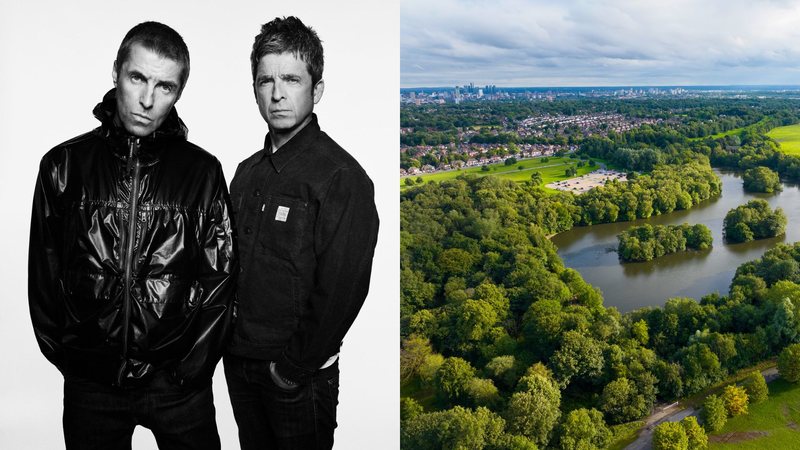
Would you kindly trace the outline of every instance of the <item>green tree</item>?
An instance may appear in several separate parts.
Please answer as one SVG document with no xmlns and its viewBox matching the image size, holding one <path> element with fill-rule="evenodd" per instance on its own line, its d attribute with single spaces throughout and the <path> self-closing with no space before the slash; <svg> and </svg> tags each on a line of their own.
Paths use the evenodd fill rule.
<svg viewBox="0 0 800 450">
<path fill-rule="evenodd" d="M 701 416 L 705 429 L 710 432 L 718 431 L 722 429 L 727 421 L 728 415 L 724 401 L 719 397 L 715 395 L 709 395 L 705 400 L 701 412 Z"/>
<path fill-rule="evenodd" d="M 773 171 L 768 168 L 763 166 L 759 166 L 746 170 L 743 175 L 743 183 L 744 189 L 750 192 L 773 193 L 773 192 L 782 190 L 782 185 L 778 173 Z"/>
<path fill-rule="evenodd" d="M 789 382 L 796 383 L 800 380 L 800 344 L 791 344 L 784 348 L 779 355 L 777 365 L 778 370 L 781 376 Z"/>
<path fill-rule="evenodd" d="M 601 376 L 604 365 L 603 346 L 597 341 L 576 331 L 568 331 L 563 336 L 561 346 L 553 355 L 550 361 L 555 377 L 562 387 L 566 387 L 574 376 L 584 379 L 593 379 Z"/>
<path fill-rule="evenodd" d="M 682 424 L 675 422 L 664 422 L 657 426 L 654 431 L 652 440 L 653 444 L 653 450 L 689 450 L 689 445 L 688 438 Z"/>
<path fill-rule="evenodd" d="M 723 224 L 725 239 L 729 242 L 734 243 L 777 236 L 784 233 L 787 220 L 781 208 L 777 208 L 773 211 L 764 199 L 756 199 L 728 211 L 724 219 Z"/>
<path fill-rule="evenodd" d="M 414 399 L 410 397 L 401 397 L 400 401 L 401 419 L 401 423 L 414 418 L 423 413 L 424 411 L 423 407 Z"/>
<path fill-rule="evenodd" d="M 641 345 L 646 346 L 649 340 L 648 328 L 647 323 L 643 320 L 639 320 L 631 325 L 631 334 L 634 339 Z"/>
<path fill-rule="evenodd" d="M 559 427 L 558 433 L 559 437 L 558 443 L 558 447 L 563 450 L 577 450 L 575 449 L 588 450 L 603 449 L 607 447 L 610 442 L 612 434 L 606 425 L 601 413 L 595 409 L 590 409 L 580 408 L 569 412 Z"/>
<path fill-rule="evenodd" d="M 404 179 L 404 184 L 407 186 L 412 186 L 415 184 L 413 180 L 412 179 L 407 177 L 407 178 Z"/>
<path fill-rule="evenodd" d="M 746 378 L 741 382 L 746 391 L 750 402 L 754 404 L 764 401 L 768 398 L 769 392 L 767 384 L 761 372 L 756 370 L 748 374 Z"/>
<path fill-rule="evenodd" d="M 444 362 L 445 358 L 440 354 L 435 353 L 427 356 L 417 370 L 420 379 L 424 385 L 429 386 L 435 385 L 435 379 L 439 369 Z"/>
<path fill-rule="evenodd" d="M 551 438 L 551 433 L 558 422 L 561 413 L 559 408 L 561 397 L 560 390 L 554 381 L 539 373 L 532 373 L 521 378 L 519 384 L 519 391 L 514 393 L 509 400 L 506 415 L 509 431 L 514 434 L 519 434 L 528 438 L 539 446 L 545 447 Z"/>
<path fill-rule="evenodd" d="M 680 424 L 683 428 L 687 437 L 688 443 L 688 449 L 695 450 L 706 450 L 708 447 L 708 437 L 705 431 L 698 423 L 696 417 L 692 416 L 688 416 L 681 420 Z"/>
<path fill-rule="evenodd" d="M 601 400 L 601 409 L 606 415 L 610 423 L 622 423 L 639 419 L 648 413 L 649 409 L 648 401 L 643 394 L 639 393 L 637 386 L 632 380 L 624 377 L 613 380 L 607 384 L 602 391 Z"/>
<path fill-rule="evenodd" d="M 743 387 L 734 385 L 729 385 L 724 388 L 721 398 L 730 417 L 732 417 L 743 414 L 747 414 L 748 410 L 748 396 L 746 391 Z"/>
<path fill-rule="evenodd" d="M 439 450 L 443 449 L 478 450 L 494 446 L 500 442 L 503 436 L 504 420 L 496 414 L 485 408 L 478 408 L 474 411 L 457 406 L 449 410 L 421 414 L 403 423 L 401 434 L 401 448 L 420 450 Z"/>
<path fill-rule="evenodd" d="M 433 353 L 429 339 L 416 335 L 411 335 L 403 341 L 401 349 L 400 359 L 401 375 L 401 380 L 407 380 L 418 374 L 419 369 L 423 364 L 428 356 Z"/>
<path fill-rule="evenodd" d="M 539 171 L 533 171 L 531 175 L 531 181 L 533 184 L 537 186 L 542 184 L 543 180 L 542 175 Z"/>
<path fill-rule="evenodd" d="M 438 394 L 445 399 L 454 402 L 458 401 L 463 398 L 466 391 L 466 385 L 475 376 L 475 370 L 468 362 L 461 358 L 457 357 L 447 357 L 438 370 L 434 380 L 436 389 Z"/>
<path fill-rule="evenodd" d="M 498 389 L 490 379 L 472 378 L 464 386 L 465 395 L 470 399 L 473 405 L 478 406 L 494 407 L 500 400 L 500 397 Z"/>
<path fill-rule="evenodd" d="M 493 358 L 485 367 L 485 372 L 500 384 L 500 386 L 509 389 L 516 383 L 517 379 L 516 361 L 514 355 L 502 355 Z"/>
</svg>

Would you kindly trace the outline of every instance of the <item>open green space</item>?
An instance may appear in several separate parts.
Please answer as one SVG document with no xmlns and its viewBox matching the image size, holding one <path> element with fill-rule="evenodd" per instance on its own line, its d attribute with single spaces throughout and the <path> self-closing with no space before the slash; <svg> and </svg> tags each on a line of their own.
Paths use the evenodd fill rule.
<svg viewBox="0 0 800 450">
<path fill-rule="evenodd" d="M 750 449 L 754 450 L 773 449 L 800 449 L 800 389 L 800 385 L 790 383 L 782 379 L 778 379 L 768 385 L 770 393 L 769 399 L 761 403 L 749 406 L 749 413 L 729 419 L 727 423 L 723 429 L 710 435 L 728 439 L 727 443 L 709 441 L 709 449 Z"/>
<path fill-rule="evenodd" d="M 795 155 L 800 155 L 800 124 L 778 127 L 771 130 L 766 135 L 779 142 L 781 150 L 786 154 Z"/>
<path fill-rule="evenodd" d="M 439 182 L 452 179 L 464 174 L 473 174 L 479 176 L 493 175 L 509 179 L 516 182 L 529 181 L 533 171 L 540 171 L 543 181 L 542 185 L 571 178 L 565 175 L 566 168 L 570 166 L 576 166 L 578 160 L 567 157 L 539 157 L 519 161 L 512 165 L 506 165 L 502 162 L 488 165 L 489 170 L 485 171 L 479 166 L 456 170 L 419 175 L 424 182 L 433 181 Z M 577 177 L 601 168 L 599 164 L 605 161 L 594 159 L 598 163 L 595 167 L 591 167 L 587 164 L 582 167 L 576 167 Z M 415 181 L 418 176 L 402 177 L 400 183 L 402 189 L 406 188 L 405 181 L 408 177 Z"/>
</svg>

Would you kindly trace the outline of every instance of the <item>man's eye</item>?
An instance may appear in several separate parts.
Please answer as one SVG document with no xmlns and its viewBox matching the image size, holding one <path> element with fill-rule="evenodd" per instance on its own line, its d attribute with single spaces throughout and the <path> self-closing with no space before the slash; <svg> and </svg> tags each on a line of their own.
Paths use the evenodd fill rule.
<svg viewBox="0 0 800 450">
<path fill-rule="evenodd" d="M 173 91 L 173 87 L 168 85 L 161 85 L 160 87 L 164 93 L 170 93 Z"/>
<path fill-rule="evenodd" d="M 130 76 L 131 80 L 138 82 L 144 81 L 143 77 L 137 74 L 133 74 Z"/>
</svg>

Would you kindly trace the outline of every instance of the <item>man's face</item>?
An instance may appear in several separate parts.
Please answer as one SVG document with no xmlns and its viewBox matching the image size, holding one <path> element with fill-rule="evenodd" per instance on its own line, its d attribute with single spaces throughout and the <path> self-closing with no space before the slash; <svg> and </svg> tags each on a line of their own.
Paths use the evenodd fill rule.
<svg viewBox="0 0 800 450">
<path fill-rule="evenodd" d="M 314 105 L 320 100 L 325 84 L 320 80 L 314 85 L 306 63 L 291 53 L 267 54 L 260 59 L 257 69 L 254 86 L 257 103 L 261 114 L 269 126 L 270 132 L 278 134 L 292 135 L 301 129 L 304 125 L 310 121 Z"/>
<path fill-rule="evenodd" d="M 183 66 L 176 61 L 163 57 L 139 44 L 132 44 L 128 59 L 122 63 L 118 72 L 112 69 L 112 77 L 116 87 L 117 115 L 120 121 L 127 131 L 133 135 L 142 137 L 150 134 L 159 128 L 180 96 L 180 77 Z"/>
</svg>

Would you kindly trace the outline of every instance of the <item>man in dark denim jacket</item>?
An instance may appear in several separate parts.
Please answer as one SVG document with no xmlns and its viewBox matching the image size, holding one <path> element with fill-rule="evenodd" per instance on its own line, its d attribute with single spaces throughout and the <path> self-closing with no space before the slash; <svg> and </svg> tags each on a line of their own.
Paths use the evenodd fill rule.
<svg viewBox="0 0 800 450">
<path fill-rule="evenodd" d="M 243 266 L 239 278 L 239 317 L 225 361 L 226 375 L 242 450 L 257 448 L 306 449 L 332 448 L 338 392 L 338 355 L 341 342 L 358 313 L 367 294 L 379 223 L 374 201 L 373 184 L 359 163 L 322 131 L 312 110 L 323 94 L 323 50 L 317 33 L 292 16 L 267 22 L 255 40 L 251 57 L 255 97 L 261 114 L 270 129 L 262 148 L 239 165 L 230 188 Z"/>
</svg>

